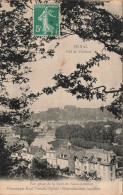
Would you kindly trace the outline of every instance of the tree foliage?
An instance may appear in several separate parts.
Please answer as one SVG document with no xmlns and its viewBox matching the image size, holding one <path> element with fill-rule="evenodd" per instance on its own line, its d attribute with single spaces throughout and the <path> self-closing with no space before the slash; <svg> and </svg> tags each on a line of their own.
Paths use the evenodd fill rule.
<svg viewBox="0 0 123 195">
<path fill-rule="evenodd" d="M 29 146 L 31 145 L 31 144 L 35 139 L 38 134 L 37 132 L 34 132 L 32 127 L 31 126 L 29 127 L 25 127 L 25 125 L 21 125 L 17 126 L 13 128 L 16 133 L 20 135 L 20 139 L 22 139 L 26 140 Z"/>
<path fill-rule="evenodd" d="M 1 43 L 0 50 L 0 86 L 1 90 L 0 99 L 0 105 L 5 108 L 0 114 L 0 117 L 3 125 L 7 123 L 10 124 L 16 124 L 21 123 L 25 120 L 30 116 L 30 112 L 29 107 L 42 93 L 33 93 L 30 88 L 28 84 L 29 80 L 28 76 L 31 71 L 30 67 L 25 63 L 33 62 L 39 60 L 48 56 L 53 56 L 53 52 L 45 49 L 45 44 L 51 43 L 49 38 L 34 37 L 32 32 L 33 30 L 32 16 L 28 17 L 26 14 L 29 9 L 33 9 L 26 4 L 31 3 L 31 1 L 23 0 L 24 1 L 13 0 L 15 1 L 10 0 L 7 5 L 9 10 L 2 10 L 0 14 L 0 18 L 1 32 L 0 39 Z M 19 98 L 17 93 L 13 99 L 8 92 L 7 84 L 12 83 L 20 91 L 21 95 L 20 94 Z M 0 2 L 0 7 L 4 6 L 4 2 Z M 37 54 L 40 55 L 40 59 L 38 59 Z"/>
<path fill-rule="evenodd" d="M 113 143 L 116 135 L 117 123 L 110 122 L 106 123 L 100 122 L 96 123 L 94 122 L 90 122 L 85 125 L 85 127 L 81 127 L 80 125 L 64 125 L 56 128 L 56 132 L 55 135 L 57 139 L 67 139 L 71 140 L 73 138 L 79 138 L 77 137 L 84 139 L 86 141 L 100 142 L 104 143 L 103 142 L 111 144 Z M 119 124 L 120 127 L 123 127 L 121 126 L 123 125 Z"/>
<path fill-rule="evenodd" d="M 10 172 L 9 176 L 10 178 L 19 179 L 27 179 L 29 176 L 29 169 L 28 168 L 29 162 L 23 159 L 17 159 L 19 160 L 15 159 L 15 161 L 17 161 L 15 166 L 13 166 Z"/>
<path fill-rule="evenodd" d="M 71 142 L 73 145 L 81 147 L 86 149 L 90 149 L 96 146 L 98 148 L 103 149 L 108 151 L 112 151 L 111 150 L 118 156 L 122 156 L 123 154 L 122 146 L 121 145 L 119 146 L 115 145 L 111 145 L 108 143 L 103 143 L 91 141 L 85 141 L 84 139 L 80 138 L 76 138 L 74 139 L 72 138 Z"/>
<path fill-rule="evenodd" d="M 62 22 L 61 24 L 63 29 L 68 29 L 73 33 L 78 35 L 81 39 L 88 40 L 96 40 L 104 44 L 104 46 L 108 51 L 112 51 L 120 55 L 122 55 L 123 54 L 123 50 L 122 49 L 119 45 L 122 41 L 122 24 L 121 19 L 117 16 L 115 16 L 107 11 L 103 8 L 104 4 L 104 2 L 100 2 L 80 1 L 76 1 L 72 0 L 72 1 L 67 0 L 63 0 L 61 4 Z"/>
<path fill-rule="evenodd" d="M 114 142 L 118 144 L 118 145 L 122 145 L 123 141 L 123 133 L 121 133 L 117 135 L 114 137 Z"/>
<path fill-rule="evenodd" d="M 56 131 L 55 135 L 57 139 L 69 139 L 72 144 L 73 145 L 88 149 L 92 148 L 95 146 L 99 148 L 102 148 L 106 150 L 112 150 L 118 155 L 122 156 L 123 151 L 122 150 L 122 136 L 121 134 L 119 135 L 116 134 L 116 129 L 123 126 L 121 125 L 123 124 L 111 122 L 106 123 L 100 122 L 97 123 L 91 122 L 85 125 L 85 127 L 81 127 L 80 125 L 64 125 L 60 127 L 57 128 Z M 115 143 L 116 145 L 113 144 Z M 58 142 L 59 144 L 59 141 Z"/>
<path fill-rule="evenodd" d="M 12 150 L 6 147 L 6 144 L 5 139 L 1 134 L 0 137 L 0 177 L 8 177 L 8 174 L 9 176 L 11 170 L 15 163 L 11 157 Z"/>
<path fill-rule="evenodd" d="M 43 89 L 44 93 L 51 94 L 59 88 L 62 88 L 69 93 L 76 96 L 78 100 L 79 99 L 86 99 L 90 101 L 96 96 L 97 99 L 101 99 L 102 101 L 106 101 L 107 95 L 112 94 L 115 99 L 111 104 L 106 106 L 107 110 L 113 113 L 117 119 L 122 119 L 122 96 L 123 86 L 122 83 L 119 89 L 113 89 L 107 90 L 106 86 L 99 86 L 95 88 L 94 85 L 97 81 L 97 78 L 94 78 L 91 74 L 91 67 L 97 65 L 99 66 L 101 60 L 108 60 L 109 58 L 103 52 L 103 51 L 107 50 L 110 52 L 114 52 L 120 56 L 123 54 L 123 50 L 120 45 L 122 41 L 122 23 L 121 18 L 110 13 L 103 8 L 105 2 L 99 2 L 77 1 L 70 1 L 64 0 L 61 4 L 61 27 L 62 35 L 65 37 L 73 34 L 77 34 L 83 41 L 92 40 L 97 41 L 104 44 L 104 48 L 102 52 L 101 54 L 97 53 L 95 57 L 94 57 L 84 64 L 76 64 L 76 70 L 67 76 L 60 73 L 53 77 L 56 83 L 54 87 L 48 87 Z M 83 80 L 86 81 L 86 85 L 83 84 Z M 105 107 L 101 107 L 102 111 Z"/>
<path fill-rule="evenodd" d="M 31 168 L 31 174 L 37 178 L 42 179 L 48 179 L 55 178 L 57 175 L 57 170 L 51 167 L 48 167 L 48 163 L 46 162 L 41 161 L 43 162 L 38 161 L 40 160 L 34 159 L 33 160 Z"/>
</svg>

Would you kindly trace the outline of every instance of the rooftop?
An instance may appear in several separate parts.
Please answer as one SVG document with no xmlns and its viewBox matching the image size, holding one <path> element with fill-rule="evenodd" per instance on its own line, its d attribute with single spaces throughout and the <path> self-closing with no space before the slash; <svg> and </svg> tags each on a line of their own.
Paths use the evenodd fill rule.
<svg viewBox="0 0 123 195">
<path fill-rule="evenodd" d="M 30 146 L 30 154 L 34 154 L 33 155 L 37 153 L 38 151 L 39 153 L 44 150 L 42 149 L 37 146 Z"/>
<path fill-rule="evenodd" d="M 76 152 L 72 150 L 68 150 L 62 149 L 64 150 L 60 149 L 56 151 L 56 156 L 57 158 L 66 160 L 70 159 L 74 159 Z"/>
</svg>

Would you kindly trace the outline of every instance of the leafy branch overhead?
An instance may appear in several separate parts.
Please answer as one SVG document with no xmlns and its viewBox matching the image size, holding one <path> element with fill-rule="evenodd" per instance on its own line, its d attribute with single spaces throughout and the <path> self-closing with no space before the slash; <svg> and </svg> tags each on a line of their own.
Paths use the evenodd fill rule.
<svg viewBox="0 0 123 195">
<path fill-rule="evenodd" d="M 64 88 L 68 92 L 76 96 L 77 99 L 81 99 L 81 98 L 89 100 L 92 100 L 95 94 L 96 96 L 97 94 L 97 99 L 100 98 L 103 100 L 103 96 L 100 96 L 99 98 L 99 89 L 93 87 L 94 82 L 95 84 L 98 79 L 90 75 L 92 71 L 90 69 L 95 65 L 97 65 L 98 66 L 100 61 L 103 60 L 107 60 L 110 58 L 105 55 L 106 54 L 99 55 L 101 54 L 97 53 L 96 56 L 89 60 L 85 65 L 83 64 L 77 64 L 76 66 L 76 70 L 70 74 L 71 75 L 66 76 L 61 73 L 58 73 L 60 74 L 54 76 L 53 78 L 56 82 L 56 85 L 51 88 L 45 88 L 44 87 L 43 92 L 49 94 L 54 92 L 52 91 L 55 91 L 60 87 Z"/>
<path fill-rule="evenodd" d="M 34 93 L 32 92 L 28 83 L 29 81 L 28 75 L 32 72 L 30 67 L 26 63 L 37 61 L 47 57 L 48 56 L 54 56 L 54 49 L 50 50 L 49 48 L 46 52 L 45 45 L 51 42 L 50 38 L 34 37 L 32 32 L 33 30 L 32 16 L 26 16 L 29 7 L 28 7 L 27 3 L 32 3 L 29 1 L 13 1 L 9 0 L 7 6 L 8 4 L 8 10 L 6 7 L 6 10 L 2 9 L 0 11 L 0 21 L 1 29 L 0 27 L 1 32 L 0 39 L 1 42 L 0 47 L 0 86 L 1 90 L 0 91 L 0 105 L 6 108 L 8 110 L 0 112 L 1 124 L 10 123 L 8 124 L 20 123 L 25 120 L 29 117 L 29 107 L 42 93 Z M 21 96 L 19 98 L 16 93 L 15 98 L 10 97 L 7 86 L 10 82 L 11 83 L 19 88 L 21 92 Z M 4 5 L 1 1 L 0 5 L 1 9 Z M 39 60 L 37 56 L 41 56 Z M 10 4 L 10 9 L 9 7 Z"/>
<path fill-rule="evenodd" d="M 114 52 L 119 55 L 123 55 L 123 48 L 121 48 L 122 38 L 122 22 L 120 16 L 115 16 L 107 11 L 103 8 L 100 8 L 100 6 L 104 6 L 104 2 L 91 2 L 81 1 L 83 2 L 75 1 L 70 2 L 66 0 L 61 2 L 61 14 L 62 12 L 61 26 L 62 36 L 64 37 L 68 36 L 72 34 L 77 34 L 81 39 L 85 40 L 94 40 L 104 44 L 104 50 L 108 50 L 110 52 Z M 109 90 L 106 89 L 106 86 L 102 86 L 94 87 L 94 85 L 97 81 L 97 78 L 91 76 L 92 71 L 90 69 L 95 65 L 99 66 L 100 60 L 109 60 L 108 56 L 104 54 L 100 54 L 96 53 L 98 54 L 85 64 L 76 64 L 76 70 L 67 76 L 60 73 L 54 76 L 53 78 L 56 82 L 55 86 L 51 87 L 43 88 L 43 92 L 47 94 L 51 94 L 55 91 L 60 87 L 65 89 L 69 93 L 73 94 L 78 99 L 86 99 L 90 101 L 95 97 L 100 100 L 105 101 L 108 94 L 112 94 L 115 99 L 110 105 L 106 106 L 107 110 L 113 113 L 117 119 L 122 119 L 122 95 L 123 87 L 122 83 L 118 90 L 113 89 Z M 101 107 L 102 110 L 105 109 Z M 122 56 L 121 59 L 122 61 Z"/>
<path fill-rule="evenodd" d="M 76 34 L 81 38 L 85 40 L 96 40 L 104 44 L 105 48 L 109 51 L 111 51 L 121 55 L 123 54 L 123 50 L 119 45 L 122 41 L 122 23 L 121 18 L 110 13 L 103 8 L 99 6 L 104 6 L 104 2 L 100 2 L 74 1 L 74 0 L 70 2 L 66 0 L 64 0 L 61 5 L 62 15 L 62 21 L 61 26 L 62 24 L 62 29 L 68 29 L 75 34 Z"/>
<path fill-rule="evenodd" d="M 65 89 L 68 93 L 70 93 L 78 99 L 86 99 L 90 101 L 94 99 L 95 98 L 100 99 L 105 102 L 108 94 L 112 94 L 116 99 L 111 104 L 111 105 L 106 106 L 107 110 L 113 113 L 116 117 L 116 118 L 121 119 L 122 117 L 122 96 L 123 86 L 121 83 L 121 87 L 117 90 L 113 89 L 109 90 L 106 89 L 106 86 L 101 86 L 95 87 L 95 83 L 97 82 L 97 78 L 94 77 L 90 74 L 92 73 L 91 68 L 96 65 L 97 66 L 99 66 L 99 62 L 102 60 L 109 60 L 109 56 L 108 58 L 105 54 L 102 54 L 96 53 L 96 56 L 92 58 L 85 64 L 77 64 L 76 66 L 76 70 L 67 76 L 60 73 L 54 76 L 53 78 L 55 81 L 56 82 L 54 86 L 52 87 L 48 87 L 43 89 L 43 92 L 47 94 L 47 95 L 51 94 L 61 88 Z M 105 107 L 101 107 L 101 110 L 105 109 L 103 108 Z"/>
</svg>

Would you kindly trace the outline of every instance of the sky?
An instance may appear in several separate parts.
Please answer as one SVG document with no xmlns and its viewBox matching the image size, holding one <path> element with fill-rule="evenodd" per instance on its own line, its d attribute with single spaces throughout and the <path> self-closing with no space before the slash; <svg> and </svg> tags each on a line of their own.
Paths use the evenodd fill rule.
<svg viewBox="0 0 123 195">
<path fill-rule="evenodd" d="M 55 57 L 51 58 L 49 57 L 46 59 L 39 61 L 36 63 L 31 63 L 31 65 L 33 72 L 30 76 L 30 86 L 33 91 L 37 92 L 44 87 L 51 86 L 53 86 L 54 82 L 55 81 L 51 78 L 60 71 L 65 74 L 67 75 L 74 71 L 77 63 L 82 63 L 82 64 L 88 60 L 92 57 L 95 56 L 95 51 L 96 51 L 100 52 L 103 48 L 103 44 L 99 44 L 98 42 L 94 41 L 83 42 L 77 35 L 73 35 L 68 37 L 61 41 L 60 45 L 57 49 L 55 53 Z M 97 67 L 93 68 L 93 76 L 96 76 L 98 79 L 98 83 L 94 86 L 106 85 L 107 89 L 109 89 L 113 87 L 117 89 L 119 88 L 121 80 L 122 80 L 122 67 L 120 59 L 118 55 L 112 52 L 111 53 L 107 52 L 104 52 L 110 57 L 110 61 L 103 61 L 100 63 L 100 67 Z M 32 110 L 36 111 L 34 112 L 38 112 L 41 110 L 46 110 L 51 107 L 58 107 L 63 108 L 65 104 L 66 105 L 75 105 L 78 107 L 98 107 L 105 104 L 100 101 L 94 100 L 90 102 L 86 100 L 78 100 L 70 94 L 69 94 L 62 89 L 60 89 L 52 95 L 42 95 L 36 103 L 32 106 Z M 66 50 L 68 51 L 70 50 L 74 50 L 74 45 L 79 45 L 87 47 L 86 52 L 90 52 L 88 53 L 79 53 L 80 50 L 85 52 L 85 49 L 76 49 L 77 53 L 67 53 Z M 106 103 L 107 104 L 111 102 L 111 97 L 109 96 Z"/>
<path fill-rule="evenodd" d="M 30 81 L 29 84 L 33 92 L 40 92 L 44 87 L 53 86 L 55 81 L 51 78 L 60 71 L 67 75 L 74 71 L 78 62 L 82 64 L 89 60 L 90 58 L 95 56 L 95 51 L 101 52 L 104 46 L 104 45 L 96 41 L 87 41 L 85 42 L 76 35 L 72 35 L 68 37 L 57 41 L 60 43 L 60 44 L 55 51 L 55 55 L 53 58 L 49 57 L 46 58 L 33 63 L 26 64 L 32 68 L 32 72 L 29 76 Z M 31 110 L 37 113 L 38 112 L 47 110 L 49 108 L 58 107 L 62 108 L 66 105 L 75 105 L 78 107 L 82 107 L 84 108 L 89 107 L 93 108 L 102 106 L 110 103 L 112 99 L 110 95 L 105 103 L 96 99 L 90 102 L 86 100 L 78 100 L 73 95 L 69 94 L 62 89 L 60 89 L 52 95 L 43 95 L 32 105 Z M 102 51 L 110 57 L 110 60 L 101 62 L 99 67 L 93 68 L 93 76 L 95 76 L 99 79 L 95 86 L 106 85 L 107 89 L 114 88 L 118 89 L 122 80 L 122 66 L 120 56 L 112 52 Z M 121 13 L 121 3 L 114 3 L 110 2 L 105 5 L 105 8 L 115 14 Z M 14 86 L 8 84 L 8 90 L 11 96 L 12 97 L 19 96 L 19 89 Z M 57 42 L 52 40 L 48 47 L 53 48 Z M 76 49 L 75 48 L 76 44 L 83 48 Z M 76 50 L 76 53 L 73 53 L 74 50 Z M 86 50 L 86 53 L 82 52 Z M 121 1 L 116 1 L 119 2 Z"/>
</svg>

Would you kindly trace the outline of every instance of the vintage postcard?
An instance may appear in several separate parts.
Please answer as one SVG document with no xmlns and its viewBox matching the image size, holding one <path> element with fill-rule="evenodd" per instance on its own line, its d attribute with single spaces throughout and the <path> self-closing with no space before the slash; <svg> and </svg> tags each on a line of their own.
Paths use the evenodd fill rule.
<svg viewBox="0 0 123 195">
<path fill-rule="evenodd" d="M 68 194 L 73 195 L 119 195 L 123 194 L 123 149 L 122 102 L 123 102 L 122 93 L 123 90 L 122 77 L 123 46 L 122 41 L 122 0 L 116 0 L 45 0 L 1 0 L 0 3 L 0 195 L 64 195 Z"/>
</svg>

